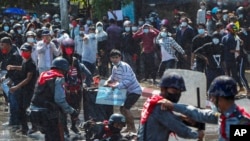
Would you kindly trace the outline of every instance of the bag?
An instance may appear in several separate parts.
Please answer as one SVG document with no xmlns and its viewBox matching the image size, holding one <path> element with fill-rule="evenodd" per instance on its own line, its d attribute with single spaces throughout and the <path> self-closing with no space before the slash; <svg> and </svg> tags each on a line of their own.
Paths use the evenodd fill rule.
<svg viewBox="0 0 250 141">
<path fill-rule="evenodd" d="M 96 104 L 112 105 L 119 106 L 123 106 L 126 99 L 126 95 L 127 91 L 124 89 L 117 89 L 117 88 L 113 90 L 112 88 L 108 87 L 100 87 L 99 86 L 97 95 L 96 100 Z"/>
</svg>

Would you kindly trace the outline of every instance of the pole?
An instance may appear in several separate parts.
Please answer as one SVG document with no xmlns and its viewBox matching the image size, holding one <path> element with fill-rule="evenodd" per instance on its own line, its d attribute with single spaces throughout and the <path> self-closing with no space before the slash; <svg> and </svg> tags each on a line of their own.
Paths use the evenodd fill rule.
<svg viewBox="0 0 250 141">
<path fill-rule="evenodd" d="M 67 31 L 69 31 L 69 24 L 68 9 L 68 0 L 60 0 L 60 8 L 61 22 L 61 28 Z"/>
</svg>

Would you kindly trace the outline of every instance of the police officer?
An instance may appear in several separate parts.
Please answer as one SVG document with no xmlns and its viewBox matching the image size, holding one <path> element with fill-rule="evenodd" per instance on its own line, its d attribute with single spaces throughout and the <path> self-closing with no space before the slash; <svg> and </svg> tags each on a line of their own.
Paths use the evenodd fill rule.
<svg viewBox="0 0 250 141">
<path fill-rule="evenodd" d="M 108 121 L 100 122 L 96 122 L 92 120 L 90 120 L 84 123 L 83 126 L 84 129 L 86 133 L 86 140 L 88 141 L 92 141 L 96 139 L 99 139 L 105 141 L 107 140 L 112 141 L 117 141 L 121 139 L 122 137 L 121 133 L 120 132 L 122 129 L 126 124 L 126 120 L 124 116 L 121 114 L 115 113 L 111 115 Z"/>
<path fill-rule="evenodd" d="M 163 105 L 167 108 L 183 114 L 194 120 L 201 122 L 211 123 L 214 124 L 218 124 L 219 122 L 219 141 L 226 141 L 230 139 L 230 125 L 249 125 L 250 123 L 250 114 L 245 111 L 244 108 L 242 108 L 235 103 L 235 96 L 237 93 L 237 86 L 235 80 L 231 77 L 223 75 L 215 78 L 212 83 L 208 91 L 208 93 L 210 100 L 212 104 L 211 105 L 212 110 L 208 110 L 206 109 L 202 110 L 189 105 L 188 106 L 183 104 L 176 104 L 166 100 L 165 101 Z"/>
<path fill-rule="evenodd" d="M 66 59 L 69 63 L 70 66 L 69 69 L 65 75 L 65 92 L 67 101 L 69 104 L 71 106 L 77 110 L 79 113 L 81 106 L 81 102 L 83 90 L 82 83 L 84 83 L 83 76 L 86 77 L 86 81 L 87 86 L 90 86 L 91 82 L 92 76 L 90 72 L 77 58 L 73 56 L 74 54 L 75 47 L 74 40 L 70 38 L 65 38 L 67 39 L 62 40 L 60 47 L 61 47 L 62 53 L 62 57 Z M 75 118 L 71 116 L 71 129 L 74 133 L 79 134 L 80 132 L 78 128 L 76 126 L 76 122 L 78 118 L 77 114 Z M 69 136 L 69 132 L 67 127 L 65 127 L 65 132 L 66 136 Z"/>
<path fill-rule="evenodd" d="M 156 104 L 162 100 L 167 99 L 172 102 L 176 104 L 179 100 L 182 92 L 186 91 L 186 89 L 184 81 L 182 76 L 176 73 L 172 72 L 170 73 L 165 73 L 162 78 L 161 81 L 160 85 L 161 91 L 161 95 L 155 95 L 148 99 L 144 104 L 143 109 L 141 114 L 140 127 L 138 133 L 138 141 L 153 141 L 151 140 L 159 141 L 163 141 L 168 140 L 170 133 L 174 133 L 181 137 L 186 138 L 190 138 L 195 139 L 204 137 L 203 136 L 203 131 L 195 131 L 185 125 L 179 116 L 175 115 L 172 111 L 165 110 L 161 110 L 161 106 L 162 105 Z"/>
<path fill-rule="evenodd" d="M 30 111 L 31 109 L 30 117 L 33 124 L 37 125 L 41 132 L 45 134 L 45 141 L 64 141 L 64 126 L 61 121 L 63 113 L 67 113 L 72 115 L 74 117 L 78 116 L 78 112 L 67 103 L 65 98 L 65 94 L 63 86 L 64 82 L 64 77 L 65 73 L 69 70 L 69 64 L 67 60 L 61 57 L 57 57 L 52 61 L 52 65 L 51 69 L 40 74 L 35 89 L 34 95 L 31 102 Z"/>
</svg>

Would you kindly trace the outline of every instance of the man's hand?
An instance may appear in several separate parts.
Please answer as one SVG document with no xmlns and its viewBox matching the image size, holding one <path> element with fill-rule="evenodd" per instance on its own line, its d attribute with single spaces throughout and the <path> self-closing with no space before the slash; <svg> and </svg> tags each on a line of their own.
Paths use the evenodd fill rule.
<svg viewBox="0 0 250 141">
<path fill-rule="evenodd" d="M 157 102 L 161 104 L 161 109 L 164 110 L 173 110 L 173 103 L 170 101 L 166 99 L 163 99 Z"/>
<path fill-rule="evenodd" d="M 203 141 L 203 139 L 205 135 L 204 130 L 199 130 L 198 133 L 198 141 Z"/>
</svg>

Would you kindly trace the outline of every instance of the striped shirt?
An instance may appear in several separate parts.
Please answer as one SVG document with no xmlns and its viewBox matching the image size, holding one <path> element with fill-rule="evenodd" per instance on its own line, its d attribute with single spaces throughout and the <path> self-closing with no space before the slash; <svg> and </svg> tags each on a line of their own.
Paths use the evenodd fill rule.
<svg viewBox="0 0 250 141">
<path fill-rule="evenodd" d="M 118 82 L 120 84 L 116 87 L 119 89 L 126 89 L 128 93 L 128 94 L 133 93 L 135 93 L 141 95 L 142 91 L 142 90 L 138 81 L 136 78 L 135 74 L 130 66 L 126 63 L 122 61 L 121 61 L 119 65 L 115 66 L 113 66 L 112 73 L 109 79 L 110 80 L 114 82 Z"/>
</svg>

